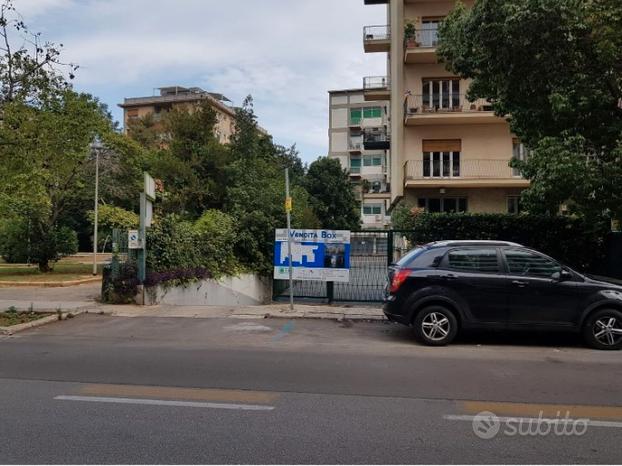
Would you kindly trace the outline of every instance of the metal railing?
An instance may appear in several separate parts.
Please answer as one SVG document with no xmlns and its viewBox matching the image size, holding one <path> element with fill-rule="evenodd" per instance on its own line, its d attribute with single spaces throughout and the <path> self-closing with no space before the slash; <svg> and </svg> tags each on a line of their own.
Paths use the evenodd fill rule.
<svg viewBox="0 0 622 466">
<path fill-rule="evenodd" d="M 371 41 L 390 40 L 391 30 L 389 25 L 373 25 L 371 26 L 365 26 L 363 31 L 363 35 L 364 41 Z"/>
<path fill-rule="evenodd" d="M 363 89 L 365 90 L 388 89 L 390 86 L 390 79 L 386 76 L 372 76 L 368 77 L 363 77 Z"/>
<path fill-rule="evenodd" d="M 464 94 L 457 94 L 453 93 L 442 94 L 437 94 L 409 95 L 404 99 L 404 113 L 405 117 L 411 117 L 433 113 L 465 113 L 492 112 L 493 108 L 491 103 L 485 99 L 477 99 L 473 101 L 469 101 Z"/>
<path fill-rule="evenodd" d="M 370 143 L 379 142 L 390 142 L 390 136 L 388 132 L 383 130 L 364 130 L 363 133 L 364 143 L 372 142 Z"/>
<path fill-rule="evenodd" d="M 361 151 L 363 148 L 363 142 L 350 142 L 349 145 L 349 150 L 352 151 Z"/>
<path fill-rule="evenodd" d="M 417 48 L 432 48 L 437 47 L 438 43 L 438 29 L 434 28 L 418 28 L 420 29 L 415 29 L 414 33 L 408 34 L 405 37 L 404 43 L 406 49 Z"/>
<path fill-rule="evenodd" d="M 451 166 L 449 170 L 445 170 L 441 161 L 438 166 L 431 166 L 427 164 L 431 163 L 421 157 L 409 160 L 405 162 L 404 171 L 405 181 L 411 180 L 454 179 L 467 179 L 471 180 L 482 179 L 523 179 L 520 175 L 517 176 L 516 171 L 509 165 L 511 157 L 492 159 L 470 159 L 463 156 L 458 165 L 457 171 Z"/>
</svg>

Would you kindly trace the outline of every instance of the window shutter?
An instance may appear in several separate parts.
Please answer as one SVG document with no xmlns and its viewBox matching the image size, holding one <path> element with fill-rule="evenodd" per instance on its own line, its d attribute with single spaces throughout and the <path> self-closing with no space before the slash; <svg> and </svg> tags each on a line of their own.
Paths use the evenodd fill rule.
<svg viewBox="0 0 622 466">
<path fill-rule="evenodd" d="M 461 152 L 461 140 L 457 139 L 455 140 L 423 140 L 423 152 Z"/>
</svg>

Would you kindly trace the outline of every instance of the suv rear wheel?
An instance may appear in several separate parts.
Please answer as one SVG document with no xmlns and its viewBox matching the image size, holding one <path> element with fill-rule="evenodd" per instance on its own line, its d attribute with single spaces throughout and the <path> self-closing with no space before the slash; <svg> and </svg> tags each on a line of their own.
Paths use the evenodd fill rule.
<svg viewBox="0 0 622 466">
<path fill-rule="evenodd" d="M 413 323 L 415 336 L 422 343 L 431 346 L 443 346 L 452 342 L 457 334 L 458 330 L 458 322 L 453 312 L 442 306 L 434 305 L 425 308 L 418 313 Z"/>
<path fill-rule="evenodd" d="M 614 309 L 602 309 L 591 314 L 586 320 L 583 327 L 583 336 L 587 344 L 594 348 L 604 350 L 618 350 L 622 348 L 622 312 Z"/>
</svg>

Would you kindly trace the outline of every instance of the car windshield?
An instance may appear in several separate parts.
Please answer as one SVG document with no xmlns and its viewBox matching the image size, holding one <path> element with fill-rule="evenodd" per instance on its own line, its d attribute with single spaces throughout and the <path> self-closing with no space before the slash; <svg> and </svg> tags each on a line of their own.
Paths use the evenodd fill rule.
<svg viewBox="0 0 622 466">
<path fill-rule="evenodd" d="M 410 251 L 398 261 L 397 261 L 396 265 L 400 267 L 405 267 L 409 265 L 412 261 L 426 250 L 425 248 L 421 247 L 414 249 Z"/>
</svg>

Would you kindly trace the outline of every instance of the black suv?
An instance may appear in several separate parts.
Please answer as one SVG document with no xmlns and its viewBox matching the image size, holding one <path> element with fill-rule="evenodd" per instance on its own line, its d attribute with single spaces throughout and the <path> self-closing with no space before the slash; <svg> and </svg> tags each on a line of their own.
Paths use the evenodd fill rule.
<svg viewBox="0 0 622 466">
<path fill-rule="evenodd" d="M 389 320 L 412 326 L 418 340 L 428 345 L 439 346 L 449 344 L 455 337 L 460 328 L 522 328 L 565 329 L 581 333 L 589 345 L 597 349 L 616 350 L 622 348 L 622 286 L 594 280 L 580 274 L 549 257 L 515 243 L 488 241 L 443 241 L 428 244 L 411 251 L 389 269 L 389 279 L 385 294 L 384 312 Z"/>
</svg>

